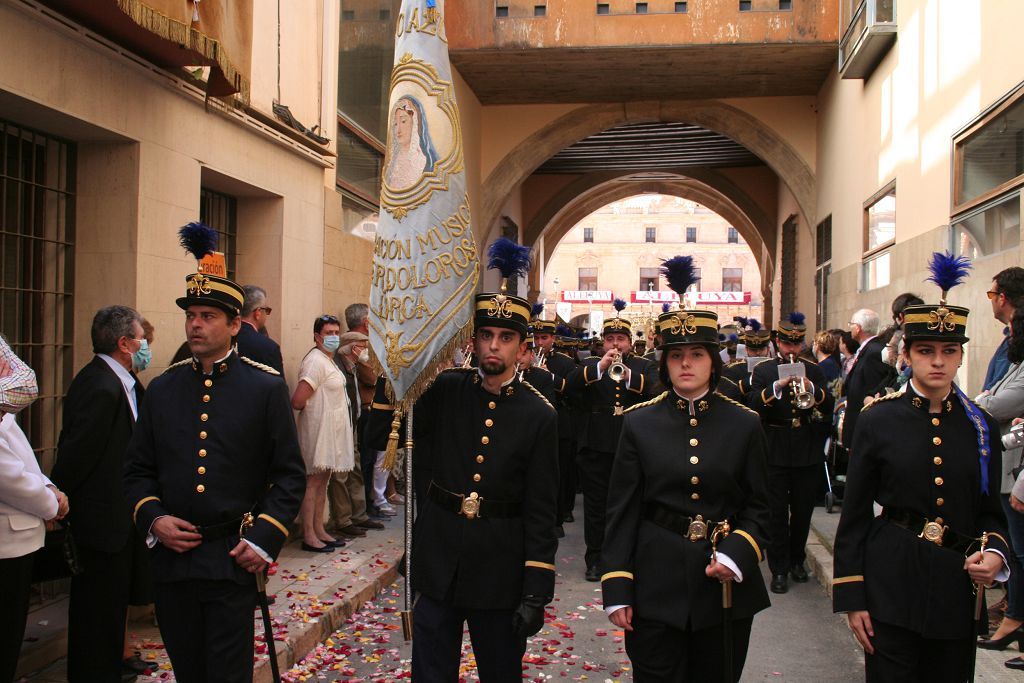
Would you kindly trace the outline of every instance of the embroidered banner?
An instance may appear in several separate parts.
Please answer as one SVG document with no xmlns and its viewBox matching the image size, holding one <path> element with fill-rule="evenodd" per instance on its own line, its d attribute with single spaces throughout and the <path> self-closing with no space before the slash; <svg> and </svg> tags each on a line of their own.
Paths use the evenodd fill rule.
<svg viewBox="0 0 1024 683">
<path fill-rule="evenodd" d="M 391 78 L 388 135 L 382 180 L 380 220 L 377 229 L 372 267 L 369 323 L 371 348 L 390 384 L 396 403 L 408 407 L 429 385 L 438 369 L 472 333 L 472 301 L 479 277 L 478 256 L 471 226 L 471 216 L 466 188 L 461 128 L 445 37 L 443 0 L 403 0 L 396 24 L 395 60 Z"/>
</svg>

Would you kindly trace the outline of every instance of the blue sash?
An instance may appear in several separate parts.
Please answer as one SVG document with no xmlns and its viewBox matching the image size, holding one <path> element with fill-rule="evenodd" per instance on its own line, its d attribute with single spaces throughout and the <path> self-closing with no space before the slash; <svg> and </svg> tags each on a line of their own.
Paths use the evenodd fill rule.
<svg viewBox="0 0 1024 683">
<path fill-rule="evenodd" d="M 989 476 L 988 469 L 990 457 L 990 437 L 987 421 L 980 408 L 970 401 L 961 389 L 954 384 L 953 389 L 968 416 L 974 424 L 977 435 L 981 475 L 981 491 L 984 495 L 989 493 Z"/>
</svg>

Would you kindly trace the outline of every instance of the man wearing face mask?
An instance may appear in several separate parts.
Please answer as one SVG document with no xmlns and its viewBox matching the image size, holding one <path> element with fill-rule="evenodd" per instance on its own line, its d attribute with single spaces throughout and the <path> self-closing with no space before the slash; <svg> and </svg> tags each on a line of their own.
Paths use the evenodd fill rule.
<svg viewBox="0 0 1024 683">
<path fill-rule="evenodd" d="M 69 518 L 84 571 L 71 581 L 68 623 L 68 681 L 122 681 L 122 661 L 126 615 L 132 581 L 134 557 L 144 554 L 135 547 L 143 542 L 131 522 L 130 514 L 124 503 L 122 471 L 127 444 L 133 432 L 144 390 L 133 370 L 144 370 L 151 358 L 138 311 L 117 304 L 97 311 L 92 322 L 91 333 L 94 357 L 73 379 L 64 402 L 63 423 L 51 479 L 73 502 Z"/>
</svg>

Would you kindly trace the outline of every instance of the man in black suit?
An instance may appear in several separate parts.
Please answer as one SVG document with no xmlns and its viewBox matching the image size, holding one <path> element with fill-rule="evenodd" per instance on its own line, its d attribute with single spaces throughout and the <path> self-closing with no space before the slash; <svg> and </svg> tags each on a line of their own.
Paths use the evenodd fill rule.
<svg viewBox="0 0 1024 683">
<path fill-rule="evenodd" d="M 844 383 L 844 389 L 847 401 L 842 433 L 842 445 L 849 449 L 853 441 L 853 434 L 858 417 L 866 399 L 884 390 L 884 384 L 893 374 L 893 368 L 885 363 L 882 358 L 882 350 L 886 345 L 878 338 L 879 324 L 879 315 L 870 309 L 861 309 L 854 313 L 850 322 L 850 333 L 860 344 L 854 363 Z"/>
<path fill-rule="evenodd" d="M 68 681 L 105 682 L 122 680 L 122 655 L 134 557 L 138 556 L 134 546 L 143 542 L 134 531 L 124 501 L 122 473 L 126 448 L 133 431 L 144 391 L 133 371 L 133 356 L 144 356 L 145 344 L 140 313 L 126 306 L 109 306 L 95 313 L 90 333 L 95 356 L 74 378 L 64 402 L 63 425 L 51 478 L 74 502 L 69 518 L 84 571 L 72 579 L 69 604 Z"/>
<path fill-rule="evenodd" d="M 263 288 L 256 285 L 245 285 L 243 289 L 244 293 L 244 301 L 241 311 L 242 324 L 235 341 L 237 345 L 239 355 L 269 366 L 282 375 L 284 374 L 282 357 L 280 346 L 266 334 L 266 322 L 273 309 L 267 305 L 267 293 Z"/>
<path fill-rule="evenodd" d="M 567 381 L 568 391 L 579 396 L 584 406 L 584 425 L 580 438 L 577 458 L 579 475 L 584 495 L 584 521 L 586 580 L 596 582 L 600 579 L 598 567 L 605 530 L 605 516 L 612 465 L 622 427 L 625 409 L 653 397 L 660 386 L 655 363 L 632 354 L 630 320 L 615 316 L 603 324 L 604 354 L 586 358 L 580 366 L 570 374 Z M 610 371 L 616 357 L 621 359 L 623 374 L 616 379 Z"/>
</svg>

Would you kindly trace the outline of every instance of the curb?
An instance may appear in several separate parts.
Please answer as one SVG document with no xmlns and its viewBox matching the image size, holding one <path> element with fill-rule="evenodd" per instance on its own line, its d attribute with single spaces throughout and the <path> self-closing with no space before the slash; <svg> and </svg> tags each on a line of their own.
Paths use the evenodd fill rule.
<svg viewBox="0 0 1024 683">
<path fill-rule="evenodd" d="M 811 534 L 806 545 L 807 561 L 809 567 L 816 579 L 822 586 L 831 600 L 832 594 L 833 564 L 832 548 L 829 540 L 811 523 Z"/>
<path fill-rule="evenodd" d="M 394 548 L 390 548 L 377 555 L 367 554 L 358 566 L 346 570 L 347 578 L 337 583 L 328 586 L 313 597 L 322 602 L 332 602 L 316 619 L 290 626 L 286 639 L 275 641 L 279 669 L 283 674 L 335 631 L 367 601 L 371 600 L 398 578 L 398 564 L 404 550 L 400 543 Z M 286 587 L 279 586 L 273 587 L 278 600 L 270 609 L 273 620 L 288 611 L 290 599 L 285 595 L 299 585 L 293 584 Z M 264 654 L 254 666 L 253 683 L 272 683 L 272 673 L 268 657 Z M 257 614 L 256 636 L 263 633 L 262 623 Z M 344 592 L 344 598 L 337 598 L 339 591 Z M 375 559 L 381 563 L 366 562 Z"/>
</svg>

